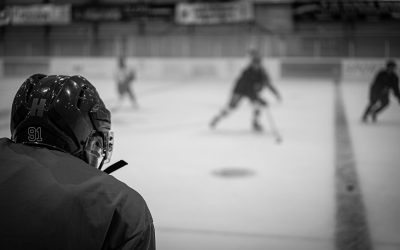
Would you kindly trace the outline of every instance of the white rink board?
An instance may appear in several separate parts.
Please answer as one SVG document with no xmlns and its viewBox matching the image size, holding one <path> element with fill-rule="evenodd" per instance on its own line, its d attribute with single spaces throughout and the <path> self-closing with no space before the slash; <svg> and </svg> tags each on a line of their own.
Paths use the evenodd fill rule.
<svg viewBox="0 0 400 250">
<path fill-rule="evenodd" d="M 370 83 L 378 71 L 384 68 L 387 60 L 385 59 L 342 59 L 342 78 L 345 83 L 359 81 Z M 399 65 L 400 61 L 397 60 L 397 65 Z M 399 67 L 397 72 L 400 73 Z"/>
<path fill-rule="evenodd" d="M 144 81 L 167 81 L 171 80 L 176 81 L 211 80 L 234 80 L 238 75 L 240 70 L 248 63 L 248 59 L 244 58 L 159 58 L 155 57 L 147 58 L 137 58 L 127 57 L 127 64 L 136 70 L 138 78 Z M 117 64 L 117 59 L 113 57 L 8 57 L 0 60 L 0 78 L 6 77 L 10 77 L 5 70 L 7 63 L 13 63 L 7 67 L 15 67 L 21 71 L 26 71 L 27 76 L 36 72 L 30 72 L 26 67 L 30 64 L 33 68 L 37 59 L 43 63 L 48 62 L 48 68 L 44 69 L 41 73 L 52 74 L 63 74 L 70 75 L 79 74 L 91 79 L 105 79 L 112 78 Z M 301 65 L 308 65 L 316 60 L 326 63 L 336 62 L 340 64 L 341 76 L 344 82 L 353 81 L 370 82 L 376 72 L 385 66 L 386 59 L 382 58 L 363 59 L 333 58 L 264 58 L 263 62 L 271 78 L 275 81 L 281 79 L 281 65 L 283 62 Z M 20 77 L 18 76 L 12 75 L 12 77 Z M 307 80 L 303 76 L 302 80 Z M 400 74 L 400 67 L 398 71 Z"/>
<path fill-rule="evenodd" d="M 190 81 L 194 79 L 207 80 L 232 80 L 236 78 L 243 67 L 248 63 L 248 59 L 238 58 L 215 59 L 213 58 L 194 58 L 190 59 L 184 58 L 127 58 L 127 65 L 135 69 L 138 79 L 145 81 L 150 80 L 156 80 L 160 81 L 167 80 Z M 50 58 L 49 74 L 63 74 L 70 75 L 79 74 L 91 79 L 112 78 L 117 65 L 117 58 L 91 58 L 67 57 L 65 58 Z M 263 63 L 271 78 L 275 80 L 279 77 L 279 59 L 264 59 Z"/>
</svg>

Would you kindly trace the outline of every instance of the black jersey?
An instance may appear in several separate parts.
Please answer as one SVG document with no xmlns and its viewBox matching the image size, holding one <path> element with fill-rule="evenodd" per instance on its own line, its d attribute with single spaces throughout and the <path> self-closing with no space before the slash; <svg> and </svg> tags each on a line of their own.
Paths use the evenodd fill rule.
<svg viewBox="0 0 400 250">
<path fill-rule="evenodd" d="M 371 87 L 371 98 L 384 94 L 386 94 L 391 90 L 392 90 L 396 97 L 400 98 L 399 84 L 399 80 L 397 75 L 395 74 L 397 73 L 389 73 L 389 72 L 385 70 L 381 70 L 377 75 L 374 80 Z"/>
<path fill-rule="evenodd" d="M 135 191 L 113 177 L 90 166 L 82 160 L 67 153 L 15 143 L 3 137 L 0 141 L 0 244 L 0 249 L 97 249 L 155 249 L 155 242 L 154 229 L 151 214 L 143 198 Z"/>
<path fill-rule="evenodd" d="M 233 92 L 236 93 L 244 95 L 253 95 L 258 92 L 261 91 L 264 86 L 264 85 L 269 84 L 269 79 L 266 72 L 265 71 L 262 67 L 254 67 L 250 65 L 246 68 L 244 70 L 241 74 L 236 82 Z"/>
</svg>

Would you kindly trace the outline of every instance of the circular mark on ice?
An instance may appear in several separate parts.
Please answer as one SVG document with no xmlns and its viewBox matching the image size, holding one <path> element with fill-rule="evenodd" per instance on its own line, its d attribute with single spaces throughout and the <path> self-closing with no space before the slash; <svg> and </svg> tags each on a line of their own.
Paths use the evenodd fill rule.
<svg viewBox="0 0 400 250">
<path fill-rule="evenodd" d="M 252 170 L 246 168 L 240 167 L 226 167 L 213 171 L 213 174 L 219 177 L 228 178 L 235 178 L 246 177 L 251 176 L 255 174 Z"/>
</svg>

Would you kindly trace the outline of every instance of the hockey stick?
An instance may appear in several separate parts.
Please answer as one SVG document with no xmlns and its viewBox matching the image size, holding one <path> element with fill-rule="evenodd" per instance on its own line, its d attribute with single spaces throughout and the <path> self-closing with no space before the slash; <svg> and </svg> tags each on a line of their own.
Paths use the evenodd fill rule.
<svg viewBox="0 0 400 250">
<path fill-rule="evenodd" d="M 128 164 L 128 163 L 123 160 L 121 160 L 111 165 L 104 170 L 102 171 L 104 172 L 108 174 L 109 174 L 123 167 Z"/>
<path fill-rule="evenodd" d="M 277 143 L 281 143 L 282 141 L 282 137 L 277 127 L 274 119 L 268 107 L 266 109 L 267 118 L 272 132 L 275 138 L 275 142 Z"/>
</svg>

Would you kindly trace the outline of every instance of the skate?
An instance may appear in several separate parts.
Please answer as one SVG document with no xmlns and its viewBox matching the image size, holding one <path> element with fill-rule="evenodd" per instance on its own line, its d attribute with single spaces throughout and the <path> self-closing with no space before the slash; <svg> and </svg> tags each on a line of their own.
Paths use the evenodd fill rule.
<svg viewBox="0 0 400 250">
<path fill-rule="evenodd" d="M 253 125 L 253 130 L 256 132 L 263 132 L 263 128 L 258 122 L 254 122 Z"/>
<path fill-rule="evenodd" d="M 365 116 L 362 116 L 361 121 L 363 123 L 367 123 L 368 119 L 367 120 L 367 115 L 363 115 Z"/>
<path fill-rule="evenodd" d="M 374 113 L 370 116 L 372 116 L 372 122 L 375 123 L 377 122 L 377 115 L 378 114 Z"/>
</svg>

